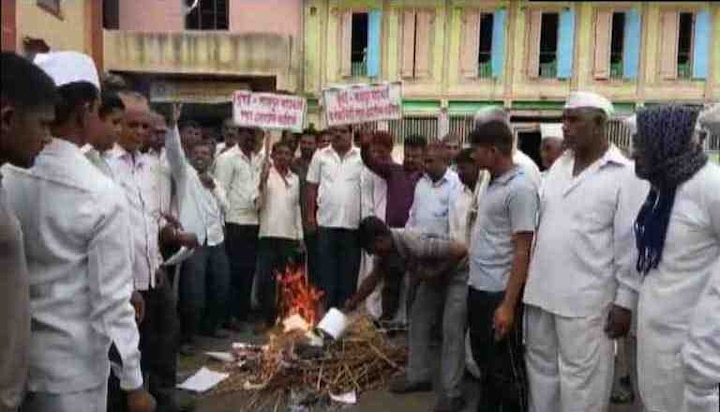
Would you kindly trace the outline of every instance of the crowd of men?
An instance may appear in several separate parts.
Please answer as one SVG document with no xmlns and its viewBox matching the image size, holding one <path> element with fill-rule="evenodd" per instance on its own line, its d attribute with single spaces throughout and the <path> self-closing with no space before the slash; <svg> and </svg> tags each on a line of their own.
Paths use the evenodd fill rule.
<svg viewBox="0 0 720 412">
<path fill-rule="evenodd" d="M 632 161 L 608 140 L 607 122 L 613 115 L 613 106 L 605 97 L 579 90 L 568 97 L 560 124 L 543 125 L 540 151 L 544 172 L 518 148 L 508 112 L 498 106 L 478 111 L 469 136 L 450 135 L 437 142 L 415 134 L 404 139 L 402 164 L 393 160 L 394 135 L 363 127 L 335 126 L 319 132 L 286 133 L 271 146 L 263 131 L 224 121 L 219 145 L 199 124 L 184 118 L 180 104 L 164 115 L 154 111 L 145 96 L 129 88 L 101 83 L 92 59 L 77 52 L 38 54 L 33 63 L 13 54 L 2 53 L 2 114 L 0 210 L 0 307 L 7 323 L 0 332 L 0 405 L 3 410 L 50 412 L 179 410 L 174 395 L 178 354 L 193 354 L 195 336 L 227 337 L 226 329 L 262 333 L 278 319 L 277 278 L 290 265 L 306 265 L 311 282 L 324 292 L 324 306 L 352 311 L 361 307 L 377 319 L 409 324 L 407 370 L 391 382 L 390 390 L 397 394 L 436 390 L 435 411 L 460 411 L 466 406 L 461 387 L 469 351 L 479 370 L 480 411 L 605 411 L 610 403 L 617 338 L 637 336 L 638 387 L 645 409 L 656 412 L 717 412 L 720 367 L 720 170 L 701 150 L 706 127 L 717 127 L 717 106 L 710 115 L 688 106 L 666 105 L 640 110 L 630 125 L 634 129 Z"/>
</svg>

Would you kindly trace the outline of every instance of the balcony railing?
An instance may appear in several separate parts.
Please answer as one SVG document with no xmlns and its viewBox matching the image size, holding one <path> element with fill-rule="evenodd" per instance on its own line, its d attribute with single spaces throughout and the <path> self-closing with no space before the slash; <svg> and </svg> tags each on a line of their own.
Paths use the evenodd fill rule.
<svg viewBox="0 0 720 412">
<path fill-rule="evenodd" d="M 677 73 L 677 77 L 683 79 L 688 79 L 692 77 L 692 66 L 690 62 L 685 62 L 687 63 L 680 63 L 678 64 Z"/>
<path fill-rule="evenodd" d="M 622 79 L 624 74 L 623 69 L 623 65 L 622 61 L 619 62 L 611 63 L 610 68 L 610 78 L 615 79 Z"/>
<path fill-rule="evenodd" d="M 491 53 L 489 52 L 480 52 L 478 67 L 478 77 L 484 79 L 488 78 L 492 78 L 492 74 Z"/>
<path fill-rule="evenodd" d="M 552 61 L 547 63 L 540 63 L 540 78 L 557 78 L 557 61 Z"/>
<path fill-rule="evenodd" d="M 363 77 L 367 76 L 367 64 L 364 60 L 359 62 L 352 62 L 351 65 L 351 76 L 354 77 Z"/>
</svg>

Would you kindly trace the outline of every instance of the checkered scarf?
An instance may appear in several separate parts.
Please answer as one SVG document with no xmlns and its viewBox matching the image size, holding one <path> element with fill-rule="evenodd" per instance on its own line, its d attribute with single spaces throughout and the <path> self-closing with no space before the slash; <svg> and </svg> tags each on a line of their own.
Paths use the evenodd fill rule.
<svg viewBox="0 0 720 412">
<path fill-rule="evenodd" d="M 677 188 L 694 175 L 707 163 L 707 157 L 700 146 L 692 142 L 692 138 L 698 111 L 690 107 L 675 105 L 662 105 L 640 111 L 637 116 L 637 134 L 635 144 L 642 167 L 636 169 L 639 177 L 650 182 L 652 187 L 648 196 L 637 217 L 635 224 L 636 241 L 639 253 L 637 264 L 638 271 L 645 275 L 652 269 L 657 267 L 661 261 L 669 222 Z"/>
</svg>

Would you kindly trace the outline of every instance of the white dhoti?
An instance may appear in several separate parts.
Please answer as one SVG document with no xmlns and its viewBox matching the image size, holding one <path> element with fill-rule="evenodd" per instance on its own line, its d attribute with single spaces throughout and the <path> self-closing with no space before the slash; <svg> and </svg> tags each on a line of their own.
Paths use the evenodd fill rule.
<svg viewBox="0 0 720 412">
<path fill-rule="evenodd" d="M 526 308 L 526 360 L 529 390 L 529 412 L 607 412 L 612 386 L 614 365 L 613 352 L 613 341 L 607 337 L 604 331 L 607 316 L 605 312 L 596 316 L 571 318 L 555 315 L 529 304 Z"/>
<path fill-rule="evenodd" d="M 365 310 L 372 318 L 379 319 L 382 314 L 382 301 L 381 297 L 382 281 L 371 294 L 367 298 L 365 302 Z M 362 283 L 362 282 L 372 273 L 374 262 L 374 257 L 364 252 L 362 254 L 360 271 L 358 279 L 358 288 Z"/>
</svg>

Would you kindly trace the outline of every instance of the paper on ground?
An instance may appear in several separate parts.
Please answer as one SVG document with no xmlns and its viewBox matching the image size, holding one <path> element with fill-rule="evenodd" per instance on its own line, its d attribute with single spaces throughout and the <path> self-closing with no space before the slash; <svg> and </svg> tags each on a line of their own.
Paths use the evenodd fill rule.
<svg viewBox="0 0 720 412">
<path fill-rule="evenodd" d="M 232 354 L 228 352 L 205 352 L 206 355 L 211 358 L 218 361 L 228 363 L 232 362 L 235 360 Z"/>
<path fill-rule="evenodd" d="M 182 383 L 176 386 L 180 389 L 183 389 L 189 391 L 203 393 L 214 387 L 229 376 L 229 374 L 216 372 L 210 370 L 204 367 L 201 368 L 201 369 Z"/>
<path fill-rule="evenodd" d="M 356 404 L 357 402 L 357 396 L 355 391 L 351 391 L 343 394 L 335 395 L 331 393 L 330 392 L 330 396 L 331 400 L 337 402 L 347 404 Z"/>
<path fill-rule="evenodd" d="M 170 257 L 164 262 L 163 261 L 162 266 L 171 266 L 176 265 L 182 262 L 188 258 L 193 254 L 194 250 L 186 247 L 182 246 L 175 254 Z"/>
<path fill-rule="evenodd" d="M 282 321 L 284 330 L 284 334 L 294 330 L 308 331 L 311 328 L 307 321 L 298 314 L 294 314 L 287 318 Z"/>
</svg>

